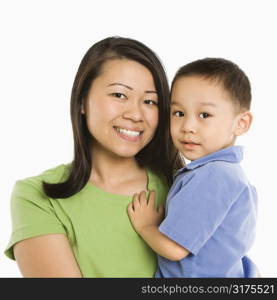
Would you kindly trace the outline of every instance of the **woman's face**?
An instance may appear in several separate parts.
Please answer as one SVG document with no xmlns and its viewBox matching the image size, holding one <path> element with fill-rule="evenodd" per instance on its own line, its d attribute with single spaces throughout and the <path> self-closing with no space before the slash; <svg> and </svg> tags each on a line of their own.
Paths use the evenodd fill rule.
<svg viewBox="0 0 277 300">
<path fill-rule="evenodd" d="M 82 109 L 82 113 L 85 113 L 88 128 L 93 138 L 93 151 L 108 153 L 120 157 L 128 158 L 133 157 L 151 141 L 155 133 L 158 123 L 158 97 L 151 72 L 144 66 L 134 61 L 125 59 L 118 59 L 106 61 L 102 67 L 102 71 L 98 77 L 94 80 L 90 88 L 87 99 L 85 109 Z"/>
</svg>

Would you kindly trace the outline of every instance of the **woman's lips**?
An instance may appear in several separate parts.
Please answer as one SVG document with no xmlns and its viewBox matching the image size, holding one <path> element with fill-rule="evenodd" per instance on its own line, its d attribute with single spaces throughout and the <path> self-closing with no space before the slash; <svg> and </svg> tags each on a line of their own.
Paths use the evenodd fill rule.
<svg viewBox="0 0 277 300">
<path fill-rule="evenodd" d="M 125 130 L 119 130 L 120 127 L 118 127 L 114 126 L 115 131 L 119 137 L 127 141 L 133 142 L 137 142 L 137 141 L 141 140 L 143 133 L 143 131 L 140 131 L 140 132 L 136 130 L 134 132 L 136 131 L 139 132 L 139 135 L 135 135 L 131 134 L 131 130 L 122 128 L 120 128 Z"/>
</svg>

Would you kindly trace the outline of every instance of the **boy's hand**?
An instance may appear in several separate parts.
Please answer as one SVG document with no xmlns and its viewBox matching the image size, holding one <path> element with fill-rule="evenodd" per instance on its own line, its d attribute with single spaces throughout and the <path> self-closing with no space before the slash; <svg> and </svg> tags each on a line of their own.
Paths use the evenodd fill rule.
<svg viewBox="0 0 277 300">
<path fill-rule="evenodd" d="M 148 203 L 147 202 L 145 190 L 139 194 L 135 194 L 132 202 L 129 203 L 128 208 L 128 214 L 132 224 L 137 233 L 140 234 L 146 227 L 153 226 L 158 227 L 163 219 L 164 215 L 164 209 L 163 205 L 159 205 L 157 210 L 155 207 L 155 192 L 153 191 L 150 192 Z"/>
</svg>

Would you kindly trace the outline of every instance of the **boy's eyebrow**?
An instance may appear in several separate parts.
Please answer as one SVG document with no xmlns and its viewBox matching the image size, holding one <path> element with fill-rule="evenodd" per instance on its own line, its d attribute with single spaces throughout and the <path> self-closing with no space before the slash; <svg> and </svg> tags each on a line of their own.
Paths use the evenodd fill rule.
<svg viewBox="0 0 277 300">
<path fill-rule="evenodd" d="M 208 106 L 217 107 L 217 105 L 215 103 L 211 102 L 200 102 L 200 105 L 204 106 Z M 177 106 L 181 104 L 174 101 L 171 101 L 170 104 L 173 105 L 177 105 Z"/>
<path fill-rule="evenodd" d="M 217 105 L 215 103 L 211 102 L 201 102 L 200 104 L 204 106 L 211 106 L 216 107 Z"/>
<path fill-rule="evenodd" d="M 117 82 L 113 83 L 112 83 L 107 86 L 111 86 L 118 85 L 123 86 L 130 90 L 133 90 L 133 88 L 125 84 Z M 143 92 L 148 93 L 153 93 L 157 94 L 157 91 L 147 90 Z"/>
</svg>

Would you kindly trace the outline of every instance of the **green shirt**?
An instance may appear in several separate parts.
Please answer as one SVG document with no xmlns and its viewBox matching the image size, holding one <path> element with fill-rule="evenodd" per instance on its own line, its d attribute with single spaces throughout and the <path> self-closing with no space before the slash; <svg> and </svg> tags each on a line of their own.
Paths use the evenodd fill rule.
<svg viewBox="0 0 277 300">
<path fill-rule="evenodd" d="M 66 172 L 68 165 L 62 165 L 46 171 L 40 175 L 17 181 L 14 187 L 11 198 L 12 232 L 11 239 L 4 253 L 10 258 L 14 260 L 13 245 L 17 242 L 27 238 L 48 234 L 62 233 L 67 236 L 81 271 L 84 277 L 153 277 L 156 270 L 157 263 L 155 254 L 133 229 L 127 214 L 127 205 L 132 200 L 132 196 L 117 195 L 106 192 L 88 182 L 80 192 L 66 199 L 53 199 L 46 196 L 43 192 L 41 184 L 43 180 L 47 182 L 60 182 Z M 156 190 L 156 203 L 165 203 L 168 188 L 164 181 L 147 168 L 148 182 L 147 190 Z"/>
</svg>

